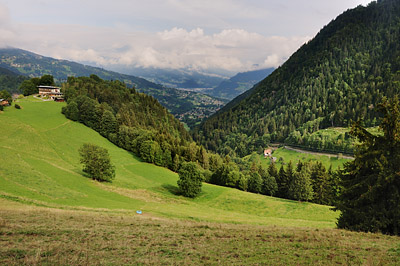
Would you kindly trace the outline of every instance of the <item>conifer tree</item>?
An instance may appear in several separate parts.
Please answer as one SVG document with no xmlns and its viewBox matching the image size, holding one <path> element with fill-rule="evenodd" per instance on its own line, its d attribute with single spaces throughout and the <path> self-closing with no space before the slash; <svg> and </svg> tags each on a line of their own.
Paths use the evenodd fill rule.
<svg viewBox="0 0 400 266">
<path fill-rule="evenodd" d="M 379 127 L 383 130 L 383 135 L 374 135 L 370 133 L 358 122 L 353 125 L 351 134 L 357 137 L 361 143 L 358 147 L 355 156 L 355 160 L 347 163 L 344 168 L 340 173 L 343 189 L 337 204 L 337 210 L 341 211 L 337 227 L 359 231 L 381 232 L 391 234 L 400 235 L 400 132 L 400 102 L 397 96 L 390 101 L 384 98 L 378 109 L 383 115 L 382 121 Z"/>
<path fill-rule="evenodd" d="M 316 162 L 318 163 L 313 164 L 311 168 L 311 178 L 313 190 L 314 191 L 313 202 L 326 205 L 330 203 L 331 202 L 329 192 L 330 186 L 326 169 L 321 162 Z"/>
<path fill-rule="evenodd" d="M 310 201 L 313 197 L 313 191 L 310 176 L 309 166 L 303 166 L 301 170 L 302 171 L 297 172 L 297 171 L 293 173 L 293 176 L 289 185 L 288 190 L 288 195 L 290 199 L 302 201 Z"/>
</svg>

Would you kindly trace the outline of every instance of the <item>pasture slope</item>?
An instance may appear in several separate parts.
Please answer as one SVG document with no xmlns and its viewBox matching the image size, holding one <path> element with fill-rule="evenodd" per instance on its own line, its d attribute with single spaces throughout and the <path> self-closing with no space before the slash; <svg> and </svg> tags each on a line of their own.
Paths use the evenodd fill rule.
<svg viewBox="0 0 400 266">
<path fill-rule="evenodd" d="M 357 234 L 334 229 L 337 216 L 328 206 L 296 202 L 243 192 L 233 189 L 204 184 L 202 193 L 197 199 L 187 199 L 177 194 L 177 175 L 169 170 L 142 162 L 132 154 L 117 147 L 94 131 L 81 124 L 67 120 L 60 112 L 64 103 L 44 102 L 29 97 L 20 101 L 21 110 L 10 107 L 0 114 L 0 227 L 0 264 L 69 264 L 184 263 L 188 264 L 202 262 L 213 264 L 220 262 L 241 264 L 274 261 L 276 265 L 289 262 L 305 264 L 325 260 L 332 262 L 347 263 L 351 262 L 362 263 L 368 262 L 399 263 L 400 243 L 399 238 L 370 234 Z M 113 183 L 98 183 L 84 176 L 79 161 L 77 149 L 85 142 L 91 142 L 108 149 L 112 160 L 116 167 L 116 177 Z M 143 210 L 143 215 L 135 215 L 136 210 Z M 299 259 L 303 251 L 308 256 Z"/>
<path fill-rule="evenodd" d="M 339 159 L 337 155 L 324 154 L 320 153 L 314 153 L 304 150 L 300 150 L 292 149 L 289 145 L 284 147 L 280 147 L 273 151 L 272 156 L 276 158 L 276 165 L 278 169 L 283 165 L 285 166 L 291 161 L 295 166 L 299 161 L 306 162 L 310 161 L 314 163 L 318 161 L 322 163 L 327 170 L 328 170 L 331 166 L 333 170 L 337 170 L 339 168 L 343 169 L 343 165 L 347 162 L 352 160 L 351 159 L 345 158 L 342 155 Z M 262 155 L 257 155 L 258 159 L 264 167 L 268 167 L 271 161 L 271 158 L 264 158 L 264 155 L 260 154 Z M 250 156 L 247 157 L 250 159 Z"/>
</svg>

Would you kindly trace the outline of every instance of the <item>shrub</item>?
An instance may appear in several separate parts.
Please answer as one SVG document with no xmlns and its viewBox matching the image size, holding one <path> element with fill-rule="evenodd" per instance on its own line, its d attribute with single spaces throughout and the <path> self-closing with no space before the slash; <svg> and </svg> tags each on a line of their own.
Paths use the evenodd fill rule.
<svg viewBox="0 0 400 266">
<path fill-rule="evenodd" d="M 189 197 L 193 198 L 197 196 L 201 191 L 202 183 L 202 174 L 198 167 L 196 163 L 192 162 L 184 162 L 178 172 L 179 176 L 179 180 L 177 182 L 179 188 L 181 192 L 185 197 Z"/>
<path fill-rule="evenodd" d="M 94 144 L 86 143 L 80 147 L 79 151 L 80 157 L 80 161 L 84 166 L 83 171 L 88 174 L 92 178 L 99 181 L 105 181 L 110 182 L 114 179 L 115 175 L 115 167 L 116 166 L 112 165 L 110 157 L 107 150 Z"/>
</svg>

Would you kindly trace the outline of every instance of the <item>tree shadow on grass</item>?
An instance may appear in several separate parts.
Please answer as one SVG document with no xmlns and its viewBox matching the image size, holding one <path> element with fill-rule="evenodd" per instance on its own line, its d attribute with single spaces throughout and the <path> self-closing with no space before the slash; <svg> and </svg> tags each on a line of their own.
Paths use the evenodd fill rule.
<svg viewBox="0 0 400 266">
<path fill-rule="evenodd" d="M 168 184 L 163 184 L 162 187 L 163 188 L 169 192 L 170 193 L 174 195 L 181 195 L 179 188 L 175 186 Z"/>
</svg>

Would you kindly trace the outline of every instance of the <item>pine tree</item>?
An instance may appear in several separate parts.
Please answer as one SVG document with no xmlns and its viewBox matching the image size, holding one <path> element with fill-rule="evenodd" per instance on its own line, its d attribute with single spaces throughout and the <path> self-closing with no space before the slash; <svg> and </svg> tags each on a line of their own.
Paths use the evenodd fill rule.
<svg viewBox="0 0 400 266">
<path fill-rule="evenodd" d="M 311 168 L 311 178 L 313 190 L 314 191 L 313 202 L 320 204 L 324 204 L 325 205 L 330 204 L 331 201 L 329 192 L 330 186 L 326 169 L 321 162 L 316 162 L 318 163 L 313 164 Z"/>
<path fill-rule="evenodd" d="M 262 191 L 262 187 L 263 181 L 259 173 L 257 172 L 251 172 L 249 177 L 248 180 L 248 190 L 251 192 L 255 193 L 259 193 Z"/>
<path fill-rule="evenodd" d="M 288 195 L 290 199 L 301 201 L 310 201 L 313 197 L 313 191 L 310 176 L 310 172 L 308 168 L 308 167 L 303 166 L 300 172 L 294 172 L 293 177 L 289 185 L 288 191 Z"/>
<path fill-rule="evenodd" d="M 358 147 L 355 156 L 355 160 L 346 164 L 344 169 L 340 173 L 340 177 L 342 181 L 343 190 L 338 201 L 336 209 L 341 211 L 337 227 L 359 231 L 381 232 L 391 234 L 400 235 L 400 132 L 400 102 L 397 96 L 389 102 L 385 97 L 379 106 L 379 110 L 384 115 L 380 126 L 384 135 L 372 135 L 358 122 L 353 125 L 351 134 L 357 137 L 361 143 Z"/>
</svg>

